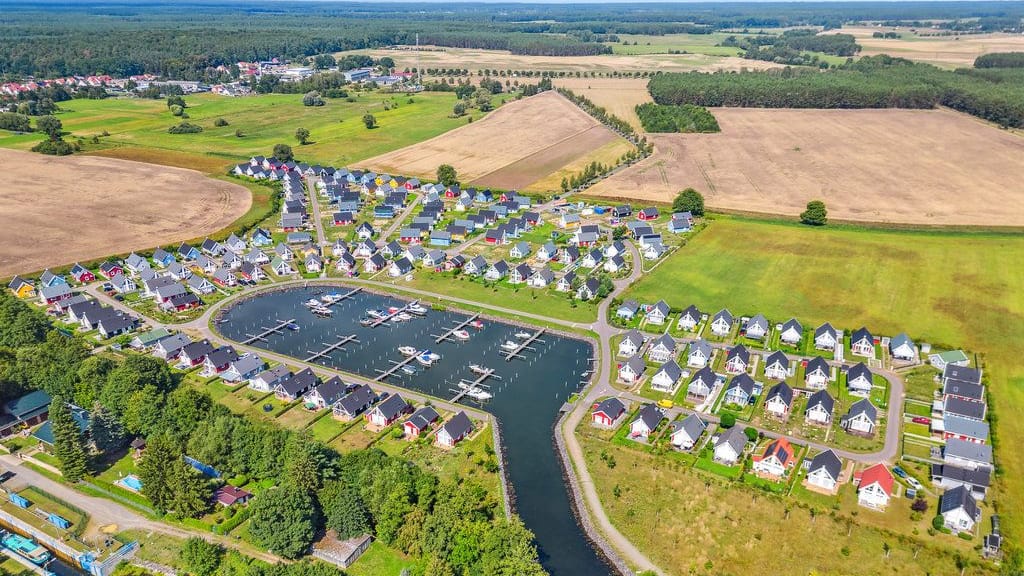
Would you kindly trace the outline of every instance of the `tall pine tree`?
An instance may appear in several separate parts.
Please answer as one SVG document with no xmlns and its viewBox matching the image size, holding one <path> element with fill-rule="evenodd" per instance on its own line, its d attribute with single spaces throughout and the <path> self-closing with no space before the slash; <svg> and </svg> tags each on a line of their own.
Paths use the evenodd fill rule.
<svg viewBox="0 0 1024 576">
<path fill-rule="evenodd" d="M 52 401 L 49 415 L 54 441 L 53 447 L 61 472 L 65 479 L 71 482 L 76 482 L 82 479 L 88 472 L 88 459 L 81 431 L 78 424 L 73 418 L 69 405 L 62 397 L 55 397 Z"/>
<path fill-rule="evenodd" d="M 90 427 L 92 438 L 97 450 L 101 453 L 107 453 L 116 451 L 124 447 L 126 436 L 123 427 L 115 417 L 100 404 L 95 403 L 90 415 Z"/>
<path fill-rule="evenodd" d="M 182 455 L 178 446 L 168 437 L 164 435 L 158 435 L 147 440 L 147 447 L 138 464 L 139 476 L 142 483 L 141 493 L 147 497 L 156 509 L 160 511 L 168 511 L 173 503 L 173 489 L 171 477 L 174 473 L 174 467 L 181 461 Z"/>
<path fill-rule="evenodd" d="M 171 500 L 167 508 L 180 516 L 196 518 L 200 516 L 209 509 L 211 493 L 209 483 L 199 472 L 180 459 L 172 465 L 171 473 L 168 478 L 171 495 Z"/>
</svg>

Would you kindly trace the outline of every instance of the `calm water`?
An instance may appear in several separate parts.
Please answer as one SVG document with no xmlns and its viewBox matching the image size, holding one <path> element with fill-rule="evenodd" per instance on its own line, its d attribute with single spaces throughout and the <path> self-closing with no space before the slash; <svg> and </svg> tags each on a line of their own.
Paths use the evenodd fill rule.
<svg viewBox="0 0 1024 576">
<path fill-rule="evenodd" d="M 397 374 L 387 379 L 388 383 L 449 399 L 461 379 L 475 379 L 468 365 L 476 363 L 495 370 L 496 377 L 487 381 L 494 398 L 482 407 L 500 418 L 509 476 L 516 496 L 516 510 L 530 529 L 535 533 L 543 564 L 555 576 L 612 574 L 611 570 L 596 556 L 574 519 L 553 442 L 552 427 L 561 405 L 580 387 L 590 366 L 591 345 L 579 340 L 546 334 L 521 358 L 506 362 L 499 346 L 523 328 L 485 319 L 483 329 L 466 328 L 472 334 L 469 341 L 434 344 L 434 337 L 468 316 L 459 313 L 433 311 L 407 322 L 370 328 L 358 325 L 366 310 L 405 305 L 405 300 L 368 293 L 359 294 L 334 306 L 334 316 L 328 319 L 315 318 L 301 303 L 322 294 L 323 288 L 304 288 L 261 295 L 226 309 L 219 329 L 225 336 L 239 342 L 280 320 L 295 319 L 301 330 L 275 334 L 253 345 L 302 359 L 343 337 L 354 333 L 358 339 L 318 363 L 371 378 L 402 358 L 396 347 L 406 345 L 437 352 L 442 358 L 433 366 L 414 375 Z"/>
</svg>

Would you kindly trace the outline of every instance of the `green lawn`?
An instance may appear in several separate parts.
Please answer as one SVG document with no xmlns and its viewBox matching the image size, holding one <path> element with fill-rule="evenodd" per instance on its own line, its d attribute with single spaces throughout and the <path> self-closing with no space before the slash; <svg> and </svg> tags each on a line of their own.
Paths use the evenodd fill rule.
<svg viewBox="0 0 1024 576">
<path fill-rule="evenodd" d="M 642 278 L 626 296 L 650 303 L 664 297 L 671 305 L 682 306 L 692 301 L 706 311 L 728 306 L 736 315 L 758 310 L 771 318 L 798 317 L 806 327 L 829 321 L 838 326 L 868 326 L 874 334 L 894 335 L 904 330 L 919 342 L 928 342 L 939 349 L 962 348 L 983 354 L 993 411 L 1008 415 L 1024 408 L 1024 361 L 1013 339 L 1006 337 L 1024 322 L 1024 268 L 1024 237 L 1009 234 L 899 231 L 846 227 L 810 228 L 788 223 L 719 216 L 698 237 L 652 273 Z M 999 477 L 996 491 L 1000 502 L 1004 534 L 1024 535 L 1024 453 L 997 447 L 997 458 L 1005 473 Z M 1002 416 L 994 430 L 1001 439 L 1024 435 L 1024 421 Z"/>
<path fill-rule="evenodd" d="M 275 94 L 236 98 L 205 94 L 186 97 L 188 122 L 202 126 L 204 131 L 197 134 L 168 134 L 167 129 L 181 120 L 171 115 L 165 101 L 133 98 L 113 98 L 102 100 L 75 100 L 63 102 L 58 117 L 73 136 L 86 138 L 86 149 L 126 147 L 173 151 L 212 160 L 225 167 L 254 155 L 268 155 L 276 143 L 291 144 L 299 160 L 343 166 L 432 137 L 466 123 L 466 118 L 449 118 L 455 99 L 454 93 L 424 93 L 412 95 L 393 95 L 373 92 L 357 94 L 355 103 L 331 98 L 324 107 L 306 107 L 301 104 L 302 95 Z M 0 135 L 0 146 L 28 149 L 41 137 L 37 134 L 17 135 L 4 131 Z M 299 126 L 311 130 L 311 144 L 299 147 L 293 134 Z M 361 119 L 365 113 L 373 113 L 379 126 L 368 131 Z M 111 134 L 98 145 L 91 144 L 90 139 L 105 132 Z M 227 119 L 229 126 L 214 127 L 217 118 Z M 236 130 L 242 130 L 244 137 L 236 138 Z M 385 110 L 385 100 L 391 109 Z"/>
<path fill-rule="evenodd" d="M 740 38 L 744 34 L 716 33 L 711 34 L 670 34 L 662 35 L 618 34 L 619 43 L 608 43 L 612 48 L 614 54 L 637 55 L 670 53 L 670 51 L 709 55 L 714 56 L 736 56 L 742 54 L 742 50 L 734 47 L 715 46 L 731 35 Z M 628 45 L 622 43 L 628 41 Z"/>
<path fill-rule="evenodd" d="M 375 541 L 370 546 L 367 550 L 353 565 L 346 569 L 345 573 L 350 576 L 396 576 L 404 569 L 413 567 L 415 563 L 403 557 L 398 551 L 390 549 Z"/>
</svg>

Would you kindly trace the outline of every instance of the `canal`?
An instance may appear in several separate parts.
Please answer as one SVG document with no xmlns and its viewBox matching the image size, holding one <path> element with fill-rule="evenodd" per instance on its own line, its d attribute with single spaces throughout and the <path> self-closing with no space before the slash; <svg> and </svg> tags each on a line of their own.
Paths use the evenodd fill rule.
<svg viewBox="0 0 1024 576">
<path fill-rule="evenodd" d="M 358 323 L 368 310 L 402 306 L 408 302 L 397 298 L 364 292 L 333 306 L 332 318 L 316 318 L 301 303 L 322 295 L 325 289 L 311 287 L 264 293 L 233 305 L 224 311 L 217 329 L 231 340 L 242 341 L 278 320 L 294 319 L 301 329 L 276 333 L 253 345 L 301 359 L 352 333 L 358 338 L 317 363 L 370 378 L 403 358 L 396 347 L 407 346 L 430 350 L 442 356 L 436 364 L 413 375 L 399 373 L 387 380 L 391 384 L 448 399 L 461 379 L 475 379 L 468 366 L 475 363 L 494 370 L 497 377 L 487 380 L 494 398 L 480 407 L 500 418 L 508 475 L 516 496 L 515 509 L 535 535 L 544 567 L 554 576 L 592 576 L 612 573 L 591 547 L 574 519 L 552 437 L 553 425 L 564 402 L 579 389 L 587 376 L 593 351 L 589 342 L 547 333 L 518 359 L 506 361 L 499 346 L 524 328 L 485 319 L 483 329 L 466 328 L 472 333 L 469 341 L 435 344 L 434 337 L 468 316 L 462 313 L 432 310 L 424 317 L 370 329 Z"/>
</svg>

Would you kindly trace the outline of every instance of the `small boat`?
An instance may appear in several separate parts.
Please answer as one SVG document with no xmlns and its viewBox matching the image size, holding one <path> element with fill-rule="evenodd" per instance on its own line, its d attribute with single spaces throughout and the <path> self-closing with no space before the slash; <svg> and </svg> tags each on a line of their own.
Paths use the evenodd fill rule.
<svg viewBox="0 0 1024 576">
<path fill-rule="evenodd" d="M 413 302 L 407 306 L 407 311 L 413 314 L 420 315 L 425 315 L 427 312 L 427 308 L 418 303 Z"/>
<path fill-rule="evenodd" d="M 393 306 L 389 307 L 387 311 L 389 314 L 393 314 L 397 313 L 400 309 L 399 307 L 398 307 Z"/>
<path fill-rule="evenodd" d="M 338 302 L 341 298 L 341 296 L 336 294 L 323 295 L 320 300 L 324 303 L 330 305 Z"/>
<path fill-rule="evenodd" d="M 295 323 L 291 322 L 286 324 L 286 328 L 293 331 L 297 331 L 301 328 Z"/>
<path fill-rule="evenodd" d="M 404 373 L 408 375 L 414 375 L 418 373 L 418 371 L 416 367 L 412 365 L 407 364 L 407 365 L 402 366 L 400 370 Z"/>
<path fill-rule="evenodd" d="M 332 309 L 321 306 L 310 309 L 315 315 L 326 316 L 330 316 L 334 313 Z"/>
<path fill-rule="evenodd" d="M 366 317 L 361 319 L 360 319 L 359 323 L 363 326 L 369 326 L 374 323 L 374 319 Z"/>
<path fill-rule="evenodd" d="M 304 306 L 312 308 L 312 307 L 316 307 L 321 305 L 320 301 L 314 298 L 306 301 L 303 304 Z"/>
<path fill-rule="evenodd" d="M 386 317 L 387 315 L 386 313 L 380 310 L 376 309 L 367 310 L 367 315 L 375 319 L 381 319 Z"/>
<path fill-rule="evenodd" d="M 532 336 L 533 335 L 527 332 L 517 332 L 514 336 L 518 339 L 526 339 Z"/>
<path fill-rule="evenodd" d="M 416 361 L 422 365 L 430 367 L 435 361 L 430 357 L 429 353 L 425 353 L 420 355 L 416 357 Z"/>
<path fill-rule="evenodd" d="M 415 347 L 409 346 L 399 346 L 398 351 L 402 354 L 406 356 L 412 356 L 417 355 L 418 351 Z"/>
<path fill-rule="evenodd" d="M 463 340 L 469 340 L 470 336 L 469 332 L 463 329 L 459 329 L 461 330 L 456 330 L 451 333 L 456 339 Z"/>
<path fill-rule="evenodd" d="M 474 320 L 474 321 L 470 323 L 470 326 L 476 329 L 482 329 L 484 326 L 483 322 L 479 320 Z"/>
<path fill-rule="evenodd" d="M 510 340 L 508 340 L 500 345 L 501 348 L 507 350 L 514 350 L 518 348 L 520 344 Z"/>
<path fill-rule="evenodd" d="M 51 559 L 52 555 L 46 548 L 40 545 L 33 540 L 13 533 L 4 533 L 2 540 L 3 546 L 9 549 L 33 563 L 37 565 L 42 565 Z"/>
<path fill-rule="evenodd" d="M 490 399 L 494 396 L 483 389 L 470 387 L 470 384 L 463 382 L 459 382 L 458 387 L 463 390 L 467 390 L 466 395 L 477 400 L 486 400 Z"/>
<path fill-rule="evenodd" d="M 472 372 L 479 374 L 485 374 L 490 370 L 478 364 L 471 364 L 469 367 Z"/>
<path fill-rule="evenodd" d="M 394 318 L 400 321 L 407 321 L 412 319 L 413 318 L 410 314 L 403 312 L 397 314 Z"/>
</svg>

